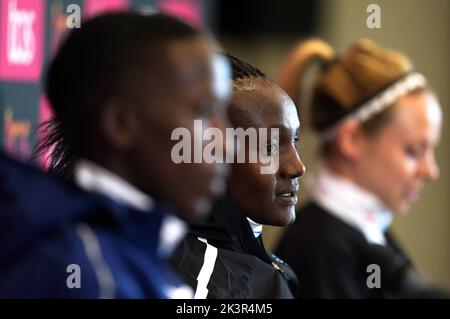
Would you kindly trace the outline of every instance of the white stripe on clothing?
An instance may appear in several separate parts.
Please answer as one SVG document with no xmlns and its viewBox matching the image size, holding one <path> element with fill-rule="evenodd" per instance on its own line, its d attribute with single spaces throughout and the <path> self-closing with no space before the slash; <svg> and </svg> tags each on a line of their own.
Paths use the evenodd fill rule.
<svg viewBox="0 0 450 319">
<path fill-rule="evenodd" d="M 97 237 L 91 227 L 86 224 L 79 224 L 77 227 L 77 232 L 82 242 L 85 249 L 86 254 L 96 274 L 97 280 L 99 287 L 99 299 L 110 299 L 114 298 L 115 294 L 116 287 L 111 270 L 105 261 L 103 257 L 101 249 L 100 244 Z"/>
<path fill-rule="evenodd" d="M 211 277 L 215 264 L 217 258 L 218 250 L 217 248 L 209 244 L 206 239 L 198 237 L 198 239 L 206 244 L 206 248 L 205 252 L 203 265 L 201 269 L 197 278 L 197 287 L 195 292 L 194 299 L 206 299 L 208 292 L 207 286 Z"/>
</svg>

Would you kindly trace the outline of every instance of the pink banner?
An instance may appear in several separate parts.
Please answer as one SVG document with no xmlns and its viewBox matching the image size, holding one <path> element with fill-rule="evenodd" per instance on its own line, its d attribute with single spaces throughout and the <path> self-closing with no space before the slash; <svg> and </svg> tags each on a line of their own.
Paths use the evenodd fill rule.
<svg viewBox="0 0 450 319">
<path fill-rule="evenodd" d="M 129 0 L 86 0 L 84 10 L 84 16 L 89 18 L 101 13 L 115 11 L 119 11 L 128 9 L 129 5 Z"/>
<path fill-rule="evenodd" d="M 0 79 L 11 80 L 38 81 L 40 77 L 42 63 L 43 59 L 44 1 L 42 0 L 2 0 L 0 10 Z"/>
<path fill-rule="evenodd" d="M 190 24 L 198 29 L 203 29 L 202 16 L 201 3 L 197 0 L 159 0 L 157 3 L 158 8 L 161 12 L 177 17 L 181 20 L 186 22 Z"/>
</svg>

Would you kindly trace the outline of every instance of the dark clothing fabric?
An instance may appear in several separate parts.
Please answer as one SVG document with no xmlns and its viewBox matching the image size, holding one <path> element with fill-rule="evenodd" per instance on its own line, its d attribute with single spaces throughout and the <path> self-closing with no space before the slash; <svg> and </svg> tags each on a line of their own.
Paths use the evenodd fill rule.
<svg viewBox="0 0 450 319">
<path fill-rule="evenodd" d="M 208 293 L 207 298 L 291 298 L 296 294 L 297 284 L 295 275 L 290 267 L 275 255 L 267 253 L 260 236 L 256 239 L 244 214 L 229 197 L 225 197 L 218 201 L 214 207 L 207 223 L 202 225 L 193 225 L 187 237 L 171 258 L 171 263 L 185 281 L 195 289 L 200 283 L 196 280 L 203 266 L 207 244 L 217 248 L 217 256 L 212 274 L 207 284 Z M 206 239 L 207 243 L 202 242 L 199 238 Z"/>
<path fill-rule="evenodd" d="M 279 244 L 276 253 L 290 264 L 297 275 L 300 283 L 299 292 L 299 298 L 389 298 L 399 296 L 396 291 L 400 283 L 392 282 L 404 272 L 414 269 L 409 259 L 403 252 L 389 233 L 386 233 L 387 247 L 370 244 L 361 232 L 333 216 L 315 203 L 311 202 L 298 211 L 295 223 L 289 227 Z M 381 272 L 381 288 L 369 288 L 367 284 L 368 277 L 372 274 L 373 270 L 368 271 L 367 267 L 372 264 L 380 265 Z"/>
<path fill-rule="evenodd" d="M 74 186 L 47 175 L 38 170 L 13 161 L 0 152 L 0 298 L 167 298 L 169 289 L 178 287 L 181 283 L 177 276 L 170 272 L 166 263 L 157 256 L 158 241 L 161 224 L 168 211 L 164 208 L 158 205 L 150 212 L 136 211 L 130 208 L 116 203 L 101 195 L 86 192 Z M 70 276 L 78 271 L 68 265 L 75 265 L 79 267 L 80 288 L 76 286 L 77 278 Z"/>
</svg>

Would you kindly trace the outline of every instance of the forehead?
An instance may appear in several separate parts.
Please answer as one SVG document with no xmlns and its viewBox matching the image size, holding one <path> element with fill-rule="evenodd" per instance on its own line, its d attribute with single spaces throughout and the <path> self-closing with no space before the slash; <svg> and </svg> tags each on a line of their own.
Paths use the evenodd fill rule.
<svg viewBox="0 0 450 319">
<path fill-rule="evenodd" d="M 420 92 L 407 95 L 399 98 L 393 108 L 393 125 L 397 130 L 413 137 L 415 136 L 419 137 L 426 136 L 435 139 L 439 133 L 442 121 L 442 112 L 439 103 L 434 95 L 428 91 L 420 91 Z"/>
<path fill-rule="evenodd" d="M 296 108 L 293 102 L 290 98 L 284 91 L 274 84 L 263 78 L 248 78 L 235 80 L 229 116 L 235 126 L 250 127 L 272 127 L 279 126 L 291 130 L 297 130 L 300 125 Z"/>
<path fill-rule="evenodd" d="M 212 55 L 209 43 L 202 37 L 196 36 L 180 39 L 176 39 L 166 42 L 159 49 L 159 54 L 154 54 L 154 59 L 148 66 L 144 66 L 137 71 L 137 76 L 132 76 L 129 81 L 132 91 L 146 100 L 150 94 L 154 102 L 161 100 L 172 100 L 178 98 L 186 98 L 199 95 L 208 90 L 211 83 L 212 71 L 211 73 Z"/>
<path fill-rule="evenodd" d="M 211 75 L 212 53 L 210 44 L 203 37 L 194 37 L 171 41 L 166 44 L 166 53 L 167 71 L 172 71 L 172 75 L 177 75 L 178 79 L 186 84 L 193 81 L 210 77 Z"/>
</svg>

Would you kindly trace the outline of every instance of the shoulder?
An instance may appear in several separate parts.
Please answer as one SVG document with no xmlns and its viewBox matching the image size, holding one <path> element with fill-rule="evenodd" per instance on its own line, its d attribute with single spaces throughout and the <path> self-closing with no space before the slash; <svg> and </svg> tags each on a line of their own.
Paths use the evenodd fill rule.
<svg viewBox="0 0 450 319">
<path fill-rule="evenodd" d="M 338 219 L 315 203 L 311 202 L 298 211 L 296 221 L 291 225 L 287 229 L 279 243 L 278 249 L 298 247 L 302 249 L 339 250 L 346 250 L 351 246 L 356 246 L 365 243 L 364 236 L 357 230 Z"/>
<path fill-rule="evenodd" d="M 279 271 L 272 265 L 268 264 L 257 257 L 249 254 L 215 247 L 203 239 L 189 235 L 175 253 L 171 260 L 171 264 L 179 273 L 184 280 L 195 289 L 197 298 L 247 298 L 280 297 L 291 298 L 292 296 L 287 283 Z"/>
<path fill-rule="evenodd" d="M 137 244 L 113 228 L 106 226 L 100 226 L 93 222 L 82 221 L 78 223 L 69 222 L 64 226 L 50 229 L 40 232 L 38 236 L 18 246 L 16 251 L 0 257 L 0 263 L 2 267 L 2 275 L 0 279 L 0 296 L 7 298 L 163 298 L 169 298 L 181 284 L 178 277 L 171 272 L 168 265 L 157 256 L 156 251 L 150 252 L 151 248 L 144 249 L 143 245 Z"/>
<path fill-rule="evenodd" d="M 5 298 L 97 298 L 99 289 L 95 271 L 88 259 L 82 242 L 77 235 L 74 228 L 69 227 L 64 229 L 50 231 L 18 248 L 15 253 L 2 256 L 2 275 L 0 281 L 0 295 Z"/>
</svg>

